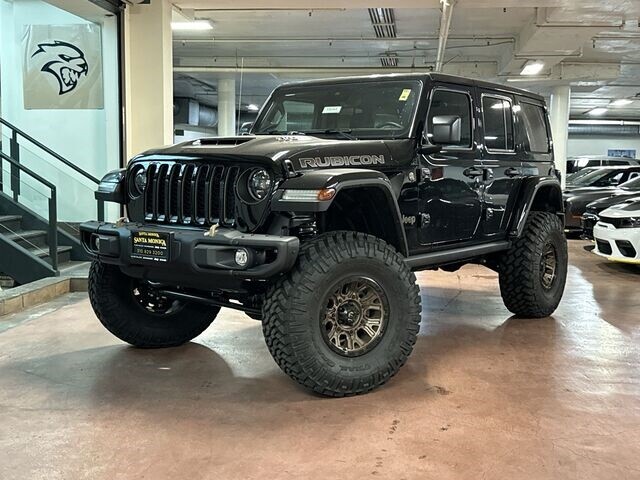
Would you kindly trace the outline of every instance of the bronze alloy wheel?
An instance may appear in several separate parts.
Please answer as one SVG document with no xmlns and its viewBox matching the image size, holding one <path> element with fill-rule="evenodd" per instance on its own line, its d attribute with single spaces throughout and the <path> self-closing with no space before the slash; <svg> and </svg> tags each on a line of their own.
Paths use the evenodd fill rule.
<svg viewBox="0 0 640 480">
<path fill-rule="evenodd" d="M 372 279 L 364 277 L 349 277 L 332 286 L 324 302 L 325 308 L 321 315 L 321 327 L 324 340 L 335 352 L 345 356 L 359 356 L 369 351 L 379 343 L 384 333 L 389 315 L 389 305 L 385 294 L 381 287 Z"/>
<path fill-rule="evenodd" d="M 556 274 L 558 261 L 556 249 L 552 243 L 547 243 L 544 248 L 540 263 L 540 279 L 542 287 L 546 290 L 550 290 L 553 285 L 556 278 Z"/>
</svg>

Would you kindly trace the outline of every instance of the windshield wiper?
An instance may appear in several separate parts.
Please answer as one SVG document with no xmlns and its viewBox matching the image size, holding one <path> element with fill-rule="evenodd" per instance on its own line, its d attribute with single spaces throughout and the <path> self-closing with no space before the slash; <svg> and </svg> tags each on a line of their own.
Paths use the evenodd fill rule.
<svg viewBox="0 0 640 480">
<path fill-rule="evenodd" d="M 312 134 L 319 134 L 336 135 L 340 136 L 345 139 L 350 140 L 357 140 L 357 137 L 351 135 L 352 129 L 346 129 L 342 130 L 338 129 L 315 129 L 313 130 L 307 130 L 299 133 Z"/>
</svg>

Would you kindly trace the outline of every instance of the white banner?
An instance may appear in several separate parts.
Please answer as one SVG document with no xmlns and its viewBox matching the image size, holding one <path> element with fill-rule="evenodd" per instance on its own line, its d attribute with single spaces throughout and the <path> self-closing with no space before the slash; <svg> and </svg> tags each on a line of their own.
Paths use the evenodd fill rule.
<svg viewBox="0 0 640 480">
<path fill-rule="evenodd" d="M 72 25 L 27 25 L 25 29 L 22 43 L 24 56 L 23 67 L 24 109 L 104 109 L 101 31 L 98 24 L 74 24 Z"/>
</svg>

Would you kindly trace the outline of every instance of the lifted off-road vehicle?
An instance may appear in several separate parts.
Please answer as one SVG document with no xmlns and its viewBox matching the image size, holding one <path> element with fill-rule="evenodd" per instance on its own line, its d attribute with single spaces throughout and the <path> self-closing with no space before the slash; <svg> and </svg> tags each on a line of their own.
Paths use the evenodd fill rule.
<svg viewBox="0 0 640 480">
<path fill-rule="evenodd" d="M 167 347 L 181 344 L 203 333 L 223 307 L 238 309 L 261 321 L 268 348 L 282 370 L 305 387 L 329 397 L 367 393 L 392 377 L 407 360 L 417 339 L 422 301 L 413 271 L 439 268 L 451 272 L 468 263 L 478 263 L 498 272 L 501 295 L 508 310 L 521 317 L 548 317 L 556 308 L 563 293 L 567 270 L 567 248 L 563 230 L 562 195 L 554 163 L 544 98 L 528 92 L 499 85 L 438 74 L 414 74 L 326 80 L 290 84 L 276 88 L 260 112 L 249 135 L 196 140 L 138 155 L 123 169 L 104 176 L 96 197 L 123 205 L 127 216 L 115 223 L 89 222 L 81 226 L 83 244 L 94 259 L 89 276 L 89 295 L 98 319 L 118 338 L 139 347 Z"/>
</svg>

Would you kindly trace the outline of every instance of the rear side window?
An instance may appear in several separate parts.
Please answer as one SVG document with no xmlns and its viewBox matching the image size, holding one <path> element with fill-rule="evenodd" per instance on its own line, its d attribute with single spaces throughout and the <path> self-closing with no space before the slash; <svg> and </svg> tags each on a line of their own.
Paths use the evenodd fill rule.
<svg viewBox="0 0 640 480">
<path fill-rule="evenodd" d="M 482 96 L 482 102 L 484 125 L 484 141 L 487 150 L 511 151 L 514 147 L 512 105 L 511 101 L 500 97 L 486 96 Z"/>
<path fill-rule="evenodd" d="M 472 133 L 471 106 L 470 97 L 465 93 L 439 89 L 433 93 L 427 121 L 427 132 L 433 132 L 434 117 L 439 116 L 457 116 L 461 118 L 460 133 L 460 141 L 451 145 L 458 147 L 471 147 L 472 143 Z M 428 137 L 431 134 L 427 133 Z"/>
<path fill-rule="evenodd" d="M 524 102 L 520 102 L 522 117 L 527 137 L 529 141 L 529 151 L 535 153 L 548 153 L 550 149 L 550 144 L 545 119 L 545 110 L 540 106 Z"/>
<path fill-rule="evenodd" d="M 629 165 L 629 162 L 624 160 L 608 160 L 606 163 L 611 166 Z"/>
</svg>

